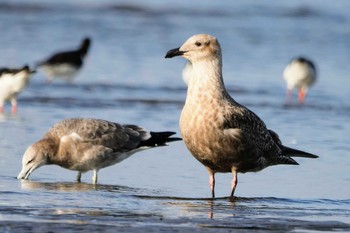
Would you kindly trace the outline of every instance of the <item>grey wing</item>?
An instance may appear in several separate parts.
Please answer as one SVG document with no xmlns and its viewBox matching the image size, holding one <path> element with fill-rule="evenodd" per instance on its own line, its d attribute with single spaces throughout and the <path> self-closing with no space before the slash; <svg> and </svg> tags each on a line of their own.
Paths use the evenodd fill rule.
<svg viewBox="0 0 350 233">
<path fill-rule="evenodd" d="M 143 128 L 139 126 L 135 125 L 131 125 L 127 124 L 129 125 L 123 125 L 125 133 L 128 134 L 129 138 L 128 142 L 125 145 L 126 148 L 130 149 L 134 149 L 138 147 L 141 141 L 143 141 L 149 139 L 151 136 L 150 132 Z"/>
<path fill-rule="evenodd" d="M 123 126 L 117 123 L 111 122 L 105 120 L 95 119 L 73 118 L 71 119 L 67 119 L 60 122 L 53 126 L 45 136 L 46 137 L 54 137 L 58 139 L 67 135 L 77 134 L 80 141 L 96 145 L 99 145 L 110 148 L 115 151 L 126 151 L 136 149 L 142 138 L 143 137 L 137 135 L 132 129 Z"/>
</svg>

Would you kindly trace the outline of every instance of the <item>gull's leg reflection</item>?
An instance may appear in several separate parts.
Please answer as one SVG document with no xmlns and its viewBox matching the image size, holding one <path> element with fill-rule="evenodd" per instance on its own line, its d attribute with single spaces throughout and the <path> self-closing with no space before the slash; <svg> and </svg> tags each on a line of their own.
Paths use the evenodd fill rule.
<svg viewBox="0 0 350 233">
<path fill-rule="evenodd" d="M 229 198 L 230 206 L 232 210 L 235 208 L 235 203 L 237 199 L 233 196 L 230 196 Z M 233 216 L 236 214 L 232 214 Z"/>
<path fill-rule="evenodd" d="M 214 216 L 214 199 L 210 200 L 209 199 L 208 205 L 209 203 L 209 209 L 210 207 L 209 211 L 208 216 L 211 220 Z"/>
<path fill-rule="evenodd" d="M 235 204 L 237 200 L 238 199 L 232 196 L 230 196 L 228 197 L 229 205 L 225 205 L 221 204 L 217 205 L 217 207 L 220 211 L 220 205 L 221 207 L 221 208 L 225 208 L 225 210 L 230 209 L 234 210 L 233 209 L 235 208 Z M 211 200 L 208 201 L 209 212 L 208 213 L 208 218 L 213 219 L 214 217 L 214 212 L 215 202 L 214 204 L 215 199 L 211 199 Z M 217 200 L 216 198 L 216 201 L 220 201 L 221 200 Z M 227 208 L 228 207 L 230 208 Z"/>
</svg>

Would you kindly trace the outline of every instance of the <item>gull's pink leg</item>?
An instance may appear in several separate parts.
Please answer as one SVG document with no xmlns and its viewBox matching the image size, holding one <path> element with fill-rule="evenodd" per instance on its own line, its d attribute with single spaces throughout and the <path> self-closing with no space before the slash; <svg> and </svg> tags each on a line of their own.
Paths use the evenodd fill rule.
<svg viewBox="0 0 350 233">
<path fill-rule="evenodd" d="M 209 177 L 209 184 L 211 192 L 212 197 L 214 200 L 215 196 L 215 174 L 210 168 L 206 168 L 208 169 Z"/>
<path fill-rule="evenodd" d="M 93 178 L 93 183 L 94 185 L 97 184 L 98 174 L 98 170 L 94 169 L 93 172 L 93 176 L 92 180 Z"/>
<path fill-rule="evenodd" d="M 233 197 L 234 195 L 235 189 L 237 185 L 238 181 L 237 175 L 237 171 L 233 169 L 232 168 L 232 173 L 233 177 L 231 183 L 231 195 L 229 196 Z"/>
<path fill-rule="evenodd" d="M 12 100 L 11 101 L 12 108 L 11 109 L 12 113 L 14 113 L 14 115 L 17 111 L 17 101 L 14 99 Z"/>
</svg>

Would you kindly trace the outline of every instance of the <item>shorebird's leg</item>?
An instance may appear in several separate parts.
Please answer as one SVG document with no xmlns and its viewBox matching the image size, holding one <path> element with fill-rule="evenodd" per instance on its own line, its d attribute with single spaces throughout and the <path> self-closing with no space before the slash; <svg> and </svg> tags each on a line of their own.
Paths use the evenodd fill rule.
<svg viewBox="0 0 350 233">
<path fill-rule="evenodd" d="M 93 184 L 96 184 L 97 182 L 97 177 L 98 179 L 97 173 L 98 171 L 97 170 L 93 170 L 93 176 L 92 181 L 93 179 Z"/>
<path fill-rule="evenodd" d="M 303 104 L 305 99 L 306 93 L 306 91 L 302 89 L 300 89 L 298 93 L 298 102 L 301 104 Z"/>
<path fill-rule="evenodd" d="M 214 200 L 215 196 L 215 172 L 213 172 L 210 168 L 206 168 L 208 169 L 209 177 L 209 184 L 211 192 L 212 197 Z"/>
<path fill-rule="evenodd" d="M 12 99 L 11 102 L 12 110 L 11 108 L 12 113 L 16 113 L 17 111 L 17 103 L 16 99 Z"/>
<path fill-rule="evenodd" d="M 287 102 L 291 102 L 293 94 L 293 90 L 291 89 L 287 89 L 286 96 L 286 100 Z"/>
<path fill-rule="evenodd" d="M 229 196 L 233 197 L 234 195 L 235 189 L 237 185 L 238 181 L 237 175 L 237 171 L 233 168 L 232 169 L 232 174 L 233 176 L 231 184 L 231 195 Z"/>
<path fill-rule="evenodd" d="M 81 173 L 82 172 L 78 171 L 77 178 L 76 177 L 77 182 L 79 182 L 80 184 L 81 180 Z"/>
<path fill-rule="evenodd" d="M 46 85 L 47 84 L 51 84 L 54 78 L 54 76 L 52 75 L 47 75 L 46 79 L 45 80 Z"/>
</svg>

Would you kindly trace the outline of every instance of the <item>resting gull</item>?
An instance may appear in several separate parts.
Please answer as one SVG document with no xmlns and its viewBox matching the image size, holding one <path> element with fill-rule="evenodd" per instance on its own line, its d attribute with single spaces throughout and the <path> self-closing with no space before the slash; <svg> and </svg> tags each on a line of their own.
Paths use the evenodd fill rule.
<svg viewBox="0 0 350 233">
<path fill-rule="evenodd" d="M 118 163 L 139 151 L 159 146 L 165 146 L 169 142 L 181 140 L 181 138 L 171 137 L 175 132 L 150 132 L 139 126 L 135 125 L 121 125 L 116 123 L 98 119 L 76 118 L 62 120 L 56 124 L 45 134 L 43 138 L 32 145 L 25 151 L 22 161 L 22 169 L 16 179 L 27 179 L 33 171 L 42 166 L 53 164 L 72 170 L 78 170 L 77 181 L 80 182 L 82 172 L 93 170 L 93 184 L 97 183 L 97 174 L 100 169 Z"/>
<path fill-rule="evenodd" d="M 316 79 L 316 69 L 314 63 L 308 59 L 303 57 L 299 57 L 294 59 L 288 64 L 284 70 L 283 75 L 285 81 L 287 85 L 287 99 L 290 100 L 292 96 L 293 89 L 297 88 L 298 92 L 298 102 L 303 103 L 309 88 L 315 83 Z"/>
<path fill-rule="evenodd" d="M 69 51 L 59 52 L 53 55 L 47 59 L 37 64 L 37 67 L 42 69 L 44 73 L 48 76 L 48 81 L 51 82 L 55 78 L 59 78 L 64 79 L 71 82 L 73 78 L 77 75 L 78 71 L 82 68 L 84 62 L 84 58 L 85 58 L 88 52 L 91 42 L 91 38 L 85 38 L 82 42 L 80 46 L 77 50 Z"/>
<path fill-rule="evenodd" d="M 282 144 L 277 134 L 271 130 L 267 129 L 263 121 L 251 111 L 238 103 L 230 96 L 225 88 L 222 75 L 222 64 L 221 49 L 219 43 L 215 37 L 205 34 L 191 36 L 180 48 L 169 50 L 164 58 L 171 58 L 175 56 L 182 56 L 191 62 L 192 66 L 191 76 L 189 80 L 186 101 L 181 114 L 180 123 L 180 129 L 185 144 L 194 157 L 206 167 L 209 173 L 209 182 L 212 196 L 214 199 L 215 179 L 215 172 L 231 172 L 233 176 L 231 187 L 231 197 L 233 197 L 237 183 L 237 173 L 256 172 L 273 165 L 282 164 L 299 164 L 292 157 L 300 157 L 317 158 L 317 156 L 309 153 L 287 147 Z"/>
<path fill-rule="evenodd" d="M 17 109 L 17 95 L 28 85 L 29 81 L 30 78 L 35 71 L 31 70 L 27 65 L 22 68 L 18 69 L 2 68 L 0 70 L 0 113 L 5 111 L 4 110 L 4 105 L 6 100 L 11 102 L 12 110 L 13 113 L 16 113 Z"/>
</svg>

